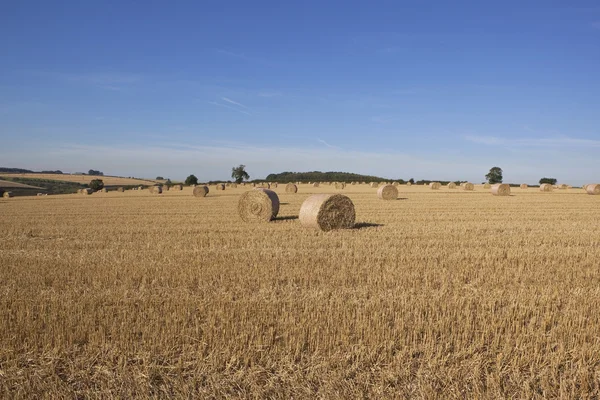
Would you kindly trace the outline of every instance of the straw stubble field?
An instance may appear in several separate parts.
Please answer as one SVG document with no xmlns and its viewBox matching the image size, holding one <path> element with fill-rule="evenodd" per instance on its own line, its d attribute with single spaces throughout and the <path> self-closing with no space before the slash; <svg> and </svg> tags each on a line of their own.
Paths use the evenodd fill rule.
<svg viewBox="0 0 600 400">
<path fill-rule="evenodd" d="M 281 203 L 278 219 L 270 223 L 243 223 L 237 215 L 237 199 L 247 188 L 212 190 L 205 199 L 192 196 L 191 187 L 152 196 L 149 191 L 0 199 L 0 258 L 0 398 L 62 397 L 337 398 L 373 397 L 462 398 L 466 397 L 565 398 L 597 397 L 600 392 L 600 199 L 577 189 L 542 194 L 538 189 L 513 189 L 513 196 L 497 197 L 477 186 L 473 192 L 400 185 L 398 201 L 381 201 L 369 185 L 348 186 L 342 191 L 355 203 L 357 229 L 325 232 L 303 228 L 297 218 L 302 201 L 312 193 L 336 192 L 332 187 L 301 185 L 297 194 L 289 194 L 281 184 L 277 190 Z"/>
</svg>

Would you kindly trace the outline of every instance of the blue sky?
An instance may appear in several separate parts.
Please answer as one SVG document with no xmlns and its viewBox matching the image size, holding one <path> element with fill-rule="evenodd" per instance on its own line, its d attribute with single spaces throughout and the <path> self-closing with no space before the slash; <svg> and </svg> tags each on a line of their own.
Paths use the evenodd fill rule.
<svg viewBox="0 0 600 400">
<path fill-rule="evenodd" d="M 232 166 L 243 163 L 253 179 L 280 171 L 336 170 L 403 178 L 481 181 L 491 166 L 502 166 L 506 181 L 534 183 L 543 176 L 556 177 L 559 181 L 577 184 L 600 180 L 600 117 L 600 4 L 596 1 L 428 1 L 351 2 L 211 1 L 176 2 L 78 1 L 32 1 L 0 2 L 0 166 L 60 170 L 71 172 L 99 169 L 108 174 L 147 177 L 159 175 L 180 179 L 193 172 L 202 180 L 228 178 Z"/>
</svg>

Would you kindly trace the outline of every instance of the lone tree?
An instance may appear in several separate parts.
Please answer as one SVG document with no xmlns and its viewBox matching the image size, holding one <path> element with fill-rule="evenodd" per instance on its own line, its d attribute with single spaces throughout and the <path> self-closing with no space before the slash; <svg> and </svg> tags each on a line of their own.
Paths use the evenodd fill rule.
<svg viewBox="0 0 600 400">
<path fill-rule="evenodd" d="M 185 181 L 185 185 L 196 185 L 198 184 L 198 180 L 196 176 L 192 174 L 193 175 L 188 176 Z"/>
<path fill-rule="evenodd" d="M 248 180 L 250 178 L 249 174 L 245 171 L 245 165 L 240 165 L 237 167 L 233 167 L 231 177 L 236 180 L 234 181 L 239 184 L 240 183 L 244 180 Z"/>
<path fill-rule="evenodd" d="M 489 173 L 485 175 L 486 178 L 490 184 L 502 183 L 503 181 L 503 172 L 501 168 L 499 167 L 492 167 L 489 172 Z"/>
<path fill-rule="evenodd" d="M 553 178 L 548 178 L 544 177 L 539 180 L 539 185 L 544 184 L 546 183 L 552 185 L 556 185 L 557 181 L 557 179 Z"/>
<path fill-rule="evenodd" d="M 95 179 L 91 181 L 90 180 L 89 186 L 92 190 L 97 191 L 103 190 L 104 186 L 103 180 L 99 179 Z"/>
</svg>

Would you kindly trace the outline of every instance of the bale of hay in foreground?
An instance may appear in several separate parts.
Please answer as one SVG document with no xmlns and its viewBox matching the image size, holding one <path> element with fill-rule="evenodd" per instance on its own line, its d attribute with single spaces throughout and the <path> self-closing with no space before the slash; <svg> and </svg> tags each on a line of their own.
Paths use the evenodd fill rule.
<svg viewBox="0 0 600 400">
<path fill-rule="evenodd" d="M 483 186 L 484 189 L 489 189 L 491 188 L 491 184 L 489 183 L 485 183 Z"/>
<path fill-rule="evenodd" d="M 150 187 L 150 193 L 155 194 L 162 194 L 162 186 L 154 186 Z"/>
<path fill-rule="evenodd" d="M 431 182 L 429 185 L 430 189 L 435 190 L 439 190 L 441 186 L 442 185 L 438 182 Z"/>
<path fill-rule="evenodd" d="M 336 229 L 348 229 L 353 227 L 355 222 L 355 210 L 352 201 L 346 196 L 339 194 L 317 194 L 310 197 L 304 201 L 300 209 L 299 218 L 301 224 L 306 227 L 317 228 L 323 231 L 328 231 Z"/>
<path fill-rule="evenodd" d="M 198 197 L 204 197 L 209 193 L 209 189 L 208 186 L 203 186 L 197 185 L 193 190 L 193 196 Z"/>
<path fill-rule="evenodd" d="M 288 183 L 285 188 L 285 192 L 290 193 L 297 193 L 298 189 L 297 185 L 296 185 L 292 183 Z"/>
<path fill-rule="evenodd" d="M 117 192 L 123 193 L 124 192 L 124 188 L 122 187 L 118 187 L 117 190 Z"/>
<path fill-rule="evenodd" d="M 528 189 L 528 185 L 526 184 L 521 184 L 520 187 L 520 189 Z"/>
<path fill-rule="evenodd" d="M 545 192 L 552 192 L 553 190 L 553 186 L 547 183 L 545 183 L 540 185 L 540 191 Z"/>
<path fill-rule="evenodd" d="M 469 182 L 465 182 L 462 186 L 463 190 L 469 191 L 473 191 L 474 190 L 474 186 L 473 184 Z"/>
<path fill-rule="evenodd" d="M 9 191 L 5 191 L 3 194 L 3 197 L 6 198 L 10 198 L 14 197 L 13 193 Z"/>
<path fill-rule="evenodd" d="M 511 192 L 511 190 L 510 185 L 506 184 L 495 184 L 491 186 L 491 192 L 493 195 L 500 196 L 509 196 Z"/>
<path fill-rule="evenodd" d="M 240 198 L 238 204 L 238 212 L 242 220 L 246 222 L 266 222 L 270 221 L 276 217 L 279 211 L 280 202 L 276 193 L 270 189 L 258 188 L 253 190 L 245 192 Z"/>
<path fill-rule="evenodd" d="M 384 200 L 396 200 L 398 196 L 398 190 L 396 186 L 392 185 L 385 185 L 378 188 L 377 194 L 378 198 Z"/>
<path fill-rule="evenodd" d="M 449 182 L 447 186 L 449 190 L 450 189 L 456 189 L 456 184 L 453 182 Z"/>
<path fill-rule="evenodd" d="M 600 195 L 600 184 L 590 184 L 586 185 L 586 192 L 591 195 Z"/>
</svg>

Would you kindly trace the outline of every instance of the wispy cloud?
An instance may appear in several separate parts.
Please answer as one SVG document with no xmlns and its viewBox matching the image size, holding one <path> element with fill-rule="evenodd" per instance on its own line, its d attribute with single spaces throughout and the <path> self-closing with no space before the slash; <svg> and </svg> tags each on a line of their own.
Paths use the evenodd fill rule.
<svg viewBox="0 0 600 400">
<path fill-rule="evenodd" d="M 574 138 L 567 136 L 561 136 L 541 138 L 532 138 L 510 139 L 502 138 L 493 136 L 465 135 L 462 139 L 475 143 L 487 145 L 500 145 L 514 147 L 600 147 L 600 140 Z"/>
<path fill-rule="evenodd" d="M 327 147 L 333 149 L 341 150 L 341 148 L 337 146 L 332 145 L 325 141 L 325 140 L 318 138 L 317 141 L 323 144 Z"/>
<path fill-rule="evenodd" d="M 243 108 L 248 109 L 248 107 L 243 104 L 240 103 L 230 99 L 226 97 L 221 97 L 222 100 L 234 105 L 236 105 Z"/>
<path fill-rule="evenodd" d="M 222 107 L 235 111 L 251 116 L 252 114 L 246 111 L 224 104 L 212 101 L 209 101 L 208 103 L 213 105 Z"/>
</svg>

